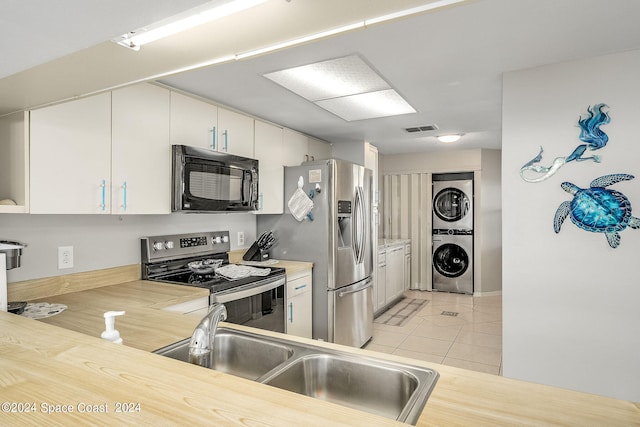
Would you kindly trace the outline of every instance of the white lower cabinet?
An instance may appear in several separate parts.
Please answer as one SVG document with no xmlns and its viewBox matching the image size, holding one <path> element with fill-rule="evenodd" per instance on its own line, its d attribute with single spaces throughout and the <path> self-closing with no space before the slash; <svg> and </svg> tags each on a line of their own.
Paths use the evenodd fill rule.
<svg viewBox="0 0 640 427">
<path fill-rule="evenodd" d="M 292 335 L 309 338 L 312 338 L 312 272 L 310 269 L 298 274 L 291 276 L 287 275 L 286 303 L 285 310 L 285 332 Z"/>
<path fill-rule="evenodd" d="M 375 282 L 375 286 L 374 295 L 375 296 L 374 303 L 374 313 L 378 311 L 383 308 L 386 304 L 386 277 L 387 273 L 386 260 L 386 253 L 383 249 L 378 252 L 377 277 Z"/>
<path fill-rule="evenodd" d="M 389 303 L 401 297 L 404 291 L 404 270 L 405 266 L 404 245 L 386 248 L 386 255 L 386 303 Z"/>
<path fill-rule="evenodd" d="M 405 248 L 404 252 L 405 256 L 404 279 L 404 289 L 409 291 L 411 283 L 411 246 L 408 242 L 404 247 Z"/>
<path fill-rule="evenodd" d="M 374 314 L 380 314 L 393 303 L 402 297 L 404 292 L 407 287 L 407 261 L 411 259 L 405 255 L 405 244 L 397 244 L 399 245 L 380 246 L 378 249 L 377 277 L 374 283 Z"/>
</svg>

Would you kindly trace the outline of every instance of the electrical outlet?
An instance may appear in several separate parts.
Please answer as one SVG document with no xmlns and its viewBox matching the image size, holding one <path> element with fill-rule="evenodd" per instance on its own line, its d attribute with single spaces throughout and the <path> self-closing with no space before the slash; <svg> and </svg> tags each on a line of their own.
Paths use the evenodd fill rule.
<svg viewBox="0 0 640 427">
<path fill-rule="evenodd" d="M 237 235 L 238 242 L 238 246 L 242 247 L 243 245 L 244 247 L 245 240 L 244 236 L 244 232 L 240 231 Z"/>
<path fill-rule="evenodd" d="M 62 247 L 58 247 L 58 269 L 66 269 L 73 268 L 73 246 L 66 246 Z"/>
</svg>

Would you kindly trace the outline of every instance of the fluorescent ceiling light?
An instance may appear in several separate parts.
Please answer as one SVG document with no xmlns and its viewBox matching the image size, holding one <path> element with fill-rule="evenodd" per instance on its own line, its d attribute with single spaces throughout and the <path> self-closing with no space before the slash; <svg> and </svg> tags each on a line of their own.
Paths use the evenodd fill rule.
<svg viewBox="0 0 640 427">
<path fill-rule="evenodd" d="M 461 135 L 459 134 L 452 134 L 450 135 L 442 135 L 437 137 L 437 139 L 441 142 L 446 143 L 450 143 L 458 141 L 461 137 Z"/>
<path fill-rule="evenodd" d="M 468 0 L 441 0 L 412 8 L 407 9 L 385 15 L 371 19 L 365 20 L 365 25 L 371 25 L 416 14 L 444 7 L 463 2 Z"/>
<path fill-rule="evenodd" d="M 125 34 L 111 41 L 134 50 L 139 50 L 141 46 L 152 42 L 204 24 L 242 11 L 263 3 L 268 0 L 214 0 L 202 6 L 191 9 L 183 13 L 176 15 L 143 28 Z"/>
<path fill-rule="evenodd" d="M 399 94 L 392 89 L 389 89 L 380 91 L 364 93 L 342 97 L 322 100 L 314 102 L 317 105 L 342 118 L 347 121 L 352 121 L 392 116 L 412 113 L 416 112 Z"/>
<path fill-rule="evenodd" d="M 306 99 L 348 121 L 361 120 L 365 119 L 412 113 L 416 112 L 394 89 L 365 62 L 357 55 L 329 60 L 270 73 L 263 75 L 267 78 Z"/>
</svg>

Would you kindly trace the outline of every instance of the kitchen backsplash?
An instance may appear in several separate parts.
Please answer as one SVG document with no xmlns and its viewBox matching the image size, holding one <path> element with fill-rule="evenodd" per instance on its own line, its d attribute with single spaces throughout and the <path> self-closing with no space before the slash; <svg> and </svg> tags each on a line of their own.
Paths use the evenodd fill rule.
<svg viewBox="0 0 640 427">
<path fill-rule="evenodd" d="M 256 216 L 250 213 L 231 213 L 229 214 L 189 214 L 117 216 L 113 215 L 46 215 L 0 214 L 0 239 L 17 240 L 28 245 L 23 251 L 20 268 L 7 271 L 8 283 L 126 265 L 136 264 L 140 263 L 140 236 L 206 231 L 230 230 L 231 250 L 250 245 L 256 238 Z M 68 247 L 73 246 L 73 268 L 58 269 L 58 247 Z M 238 246 L 237 232 L 243 232 L 245 245 Z"/>
</svg>

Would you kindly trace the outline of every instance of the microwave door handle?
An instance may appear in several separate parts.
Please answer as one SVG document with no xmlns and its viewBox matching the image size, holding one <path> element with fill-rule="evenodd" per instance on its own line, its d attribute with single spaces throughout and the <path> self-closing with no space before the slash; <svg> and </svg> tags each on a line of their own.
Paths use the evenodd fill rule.
<svg viewBox="0 0 640 427">
<path fill-rule="evenodd" d="M 255 206 L 258 201 L 259 196 L 258 187 L 258 175 L 256 171 L 252 170 L 250 173 L 251 175 L 251 179 L 250 186 L 251 190 L 250 205 Z"/>
<path fill-rule="evenodd" d="M 247 205 L 251 206 L 255 204 L 254 201 L 257 199 L 254 188 L 255 172 L 246 170 L 244 170 L 243 173 L 242 194 L 241 195 L 242 200 L 242 204 L 245 204 L 245 200 Z"/>
</svg>

